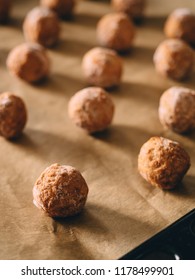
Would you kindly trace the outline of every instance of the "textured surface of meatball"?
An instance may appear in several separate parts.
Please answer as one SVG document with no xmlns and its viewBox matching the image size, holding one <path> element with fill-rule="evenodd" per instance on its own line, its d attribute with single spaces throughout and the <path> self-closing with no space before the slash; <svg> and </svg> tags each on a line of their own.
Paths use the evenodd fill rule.
<svg viewBox="0 0 195 280">
<path fill-rule="evenodd" d="M 96 47 L 87 52 L 84 56 L 82 62 L 82 68 L 84 76 L 89 85 L 100 86 L 98 87 L 109 88 L 119 85 L 121 79 L 123 67 L 121 58 L 119 57 L 115 51 L 106 48 Z"/>
<path fill-rule="evenodd" d="M 78 170 L 71 166 L 55 164 L 53 164 L 45 169 L 36 182 L 33 189 L 33 201 L 36 206 L 46 212 L 49 216 L 54 217 L 66 217 L 75 215 L 79 213 L 83 208 L 86 202 L 87 197 L 88 193 L 88 187 L 84 179 L 81 174 Z"/>
<path fill-rule="evenodd" d="M 190 9 L 186 8 L 178 8 L 171 13 L 167 19 L 165 23 L 164 29 L 165 35 L 169 38 L 176 38 L 181 39 L 185 41 L 190 44 L 195 45 L 195 31 L 194 33 L 195 27 L 195 13 L 193 13 Z"/>
<path fill-rule="evenodd" d="M 5 92 L 5 93 L 0 94 L 0 135 L 1 135 L 6 138 L 14 138 L 19 136 L 23 130 L 25 126 L 27 119 L 27 112 L 26 107 L 22 99 L 19 97 L 9 92 Z"/>
<path fill-rule="evenodd" d="M 133 24 L 126 14 L 122 13 L 113 13 L 105 15 L 101 18 L 97 25 L 97 31 L 96 29 L 97 39 L 98 42 L 101 46 L 113 49 L 117 51 L 124 51 L 129 50 L 133 43 L 133 42 L 135 35 L 135 28 Z"/>
<path fill-rule="evenodd" d="M 23 27 L 24 35 L 27 41 L 36 42 L 46 47 L 50 47 L 54 45 L 58 41 L 59 37 L 60 27 L 58 18 L 56 14 L 47 8 L 41 7 L 36 7 L 30 11 L 27 15 L 24 21 Z"/>
<path fill-rule="evenodd" d="M 70 100 L 68 109 L 69 115 L 75 124 L 84 129 L 88 132 L 91 133 L 104 130 L 111 124 L 113 118 L 114 110 L 114 104 L 111 98 L 107 92 L 101 88 L 95 87 L 90 87 L 82 90 L 76 93 Z"/>
<path fill-rule="evenodd" d="M 171 189 L 176 187 L 179 185 L 190 166 L 190 158 L 186 151 L 183 149 L 179 143 L 170 140 L 162 137 L 152 137 L 142 146 L 138 158 L 138 169 L 143 178 L 147 181 L 152 185 L 164 189 Z"/>
<path fill-rule="evenodd" d="M 178 87 L 174 86 L 176 87 L 171 87 L 171 88 L 164 92 L 160 99 L 159 110 L 159 117 L 160 121 L 165 128 L 168 128 L 178 133 L 183 133 L 188 132 L 194 129 L 195 127 L 195 91 L 192 90 L 187 88 L 182 87 Z"/>
<path fill-rule="evenodd" d="M 48 76 L 49 72 L 50 64 L 48 56 L 43 47 L 38 44 L 32 43 L 24 43 L 22 44 L 17 46 L 11 50 L 8 56 L 7 61 L 7 66 L 10 72 L 15 76 L 19 77 L 24 80 L 28 82 L 34 82 L 38 81 L 47 76 Z"/>
<path fill-rule="evenodd" d="M 186 78 L 191 74 L 194 62 L 194 54 L 192 49 L 184 42 L 178 39 L 168 39 L 164 41 L 157 47 L 157 48 L 154 54 L 154 62 L 156 70 L 162 75 L 177 80 L 182 80 Z"/>
</svg>

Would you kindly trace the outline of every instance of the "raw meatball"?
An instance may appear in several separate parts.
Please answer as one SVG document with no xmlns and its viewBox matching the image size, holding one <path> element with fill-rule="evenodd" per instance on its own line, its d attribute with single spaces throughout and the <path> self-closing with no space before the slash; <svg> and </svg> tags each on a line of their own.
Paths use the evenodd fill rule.
<svg viewBox="0 0 195 280">
<path fill-rule="evenodd" d="M 47 76 L 48 76 L 49 72 L 50 65 L 48 57 L 43 47 L 38 44 L 32 43 L 24 43 L 22 44 L 17 46 L 13 49 L 11 51 L 8 56 L 7 61 L 7 66 L 10 72 L 14 75 L 19 77 L 24 80 L 28 82 L 35 82 L 40 80 Z"/>
<path fill-rule="evenodd" d="M 98 23 L 97 28 L 97 40 L 98 42 L 101 46 L 113 49 L 117 51 L 124 51 L 129 50 L 132 45 L 135 34 L 135 28 L 133 24 L 126 14 L 122 13 L 112 13 L 106 15 L 102 17 Z"/>
<path fill-rule="evenodd" d="M 14 138 L 19 136 L 22 132 L 25 126 L 27 119 L 27 112 L 26 107 L 22 99 L 19 97 L 9 92 L 5 92 L 5 93 L 0 94 L 0 135 L 6 138 Z"/>
<path fill-rule="evenodd" d="M 87 52 L 84 56 L 82 62 L 82 70 L 88 84 L 105 88 L 111 88 L 111 87 L 119 85 L 121 79 L 122 73 L 122 61 L 115 51 L 105 48 L 96 47 Z"/>
<path fill-rule="evenodd" d="M 157 47 L 157 48 L 154 54 L 154 62 L 156 70 L 162 75 L 177 80 L 182 80 L 188 77 L 192 71 L 194 61 L 194 57 L 193 50 L 184 42 L 178 39 L 168 39 L 164 41 Z"/>
<path fill-rule="evenodd" d="M 75 0 L 40 0 L 40 4 L 43 6 L 48 8 L 54 11 L 59 15 L 57 16 L 64 17 L 70 17 L 72 15 L 75 5 Z"/>
<path fill-rule="evenodd" d="M 159 117 L 160 121 L 165 128 L 168 128 L 176 132 L 181 133 L 188 132 L 195 128 L 195 91 L 192 90 L 187 88 L 181 87 L 171 87 L 171 88 L 164 92 L 160 99 L 159 110 Z"/>
<path fill-rule="evenodd" d="M 147 181 L 152 185 L 164 189 L 171 189 L 177 187 L 190 167 L 190 158 L 186 151 L 182 148 L 180 144 L 178 143 L 162 137 L 152 137 L 143 145 L 140 151 L 138 158 L 138 169 L 143 178 Z"/>
<path fill-rule="evenodd" d="M 164 29 L 165 35 L 169 38 L 176 38 L 181 39 L 185 41 L 190 44 L 195 45 L 195 15 L 190 9 L 186 8 L 177 8 L 179 9 L 174 10 L 169 16 L 166 21 Z"/>
<path fill-rule="evenodd" d="M 113 9 L 117 12 L 124 12 L 134 19 L 138 19 L 142 18 L 145 8 L 146 4 L 146 0 L 112 0 L 111 3 L 113 7 Z"/>
<path fill-rule="evenodd" d="M 49 216 L 54 217 L 66 217 L 75 215 L 79 213 L 83 208 L 86 202 L 87 197 L 88 193 L 88 187 L 84 179 L 78 170 L 71 166 L 55 164 L 53 164 L 45 169 L 36 182 L 33 189 L 33 201 L 36 206 L 46 212 Z"/>
<path fill-rule="evenodd" d="M 41 7 L 37 7 L 33 9 L 27 14 L 23 26 L 24 35 L 27 40 L 27 41 L 36 42 L 46 47 L 50 47 L 54 45 L 58 41 L 60 28 L 58 17 L 57 18 L 56 14 L 47 8 Z"/>
<path fill-rule="evenodd" d="M 90 87 L 82 90 L 76 93 L 71 99 L 69 103 L 68 109 L 69 115 L 75 124 L 84 129 L 88 132 L 91 133 L 103 130 L 107 128 L 111 123 L 113 118 L 114 110 L 114 105 L 111 98 L 108 93 L 101 88 L 95 87 Z"/>
</svg>

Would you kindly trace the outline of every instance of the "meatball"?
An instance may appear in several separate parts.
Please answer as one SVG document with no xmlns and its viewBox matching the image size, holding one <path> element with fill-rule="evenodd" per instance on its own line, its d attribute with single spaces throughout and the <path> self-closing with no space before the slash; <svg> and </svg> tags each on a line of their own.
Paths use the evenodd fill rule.
<svg viewBox="0 0 195 280">
<path fill-rule="evenodd" d="M 192 71 L 194 60 L 194 54 L 192 49 L 184 42 L 178 39 L 168 39 L 164 41 L 157 47 L 157 48 L 154 54 L 154 62 L 156 70 L 162 75 L 170 78 L 176 80 L 182 80 L 188 77 Z"/>
<path fill-rule="evenodd" d="M 186 151 L 183 149 L 179 143 L 170 140 L 162 137 L 152 137 L 142 146 L 138 158 L 138 169 L 143 178 L 147 181 L 152 185 L 164 189 L 171 189 L 177 187 L 190 167 L 190 158 Z"/>
<path fill-rule="evenodd" d="M 75 5 L 75 0 L 40 0 L 40 4 L 43 6 L 48 8 L 54 11 L 58 14 L 59 17 L 63 17 L 68 18 L 72 15 Z"/>
<path fill-rule="evenodd" d="M 195 91 L 192 90 L 187 88 L 182 87 L 178 87 L 174 86 L 176 87 L 172 87 L 164 92 L 160 99 L 159 110 L 159 117 L 160 121 L 165 128 L 168 128 L 178 133 L 183 133 L 188 132 L 195 128 Z"/>
<path fill-rule="evenodd" d="M 75 215 L 79 213 L 83 209 L 86 202 L 87 197 L 88 193 L 88 187 L 84 179 L 81 174 L 78 170 L 71 166 L 65 165 L 53 164 L 45 169 L 37 180 L 33 188 L 33 201 L 36 206 L 41 209 L 51 217 L 66 217 Z"/>
<path fill-rule="evenodd" d="M 97 40 L 100 45 L 104 47 L 110 48 L 120 52 L 129 50 L 132 45 L 134 37 L 135 37 L 135 28 L 133 24 L 126 14 L 122 13 L 112 13 L 106 15 L 102 17 L 98 23 L 97 28 Z"/>
<path fill-rule="evenodd" d="M 10 72 L 15 76 L 19 77 L 24 80 L 28 82 L 35 82 L 40 80 L 48 76 L 49 72 L 50 64 L 49 59 L 43 47 L 38 44 L 32 43 L 24 43 L 22 44 L 17 46 L 13 49 L 11 51 L 8 56 L 7 61 L 7 66 Z"/>
<path fill-rule="evenodd" d="M 122 61 L 115 51 L 105 48 L 96 47 L 87 52 L 84 56 L 82 62 L 82 68 L 85 78 L 89 85 L 97 86 L 105 88 L 110 88 L 119 85 L 121 79 L 122 73 Z"/>
<path fill-rule="evenodd" d="M 5 93 L 0 94 L 0 135 L 8 139 L 18 137 L 22 132 L 25 126 L 27 119 L 27 112 L 26 107 L 22 99 L 19 97 L 9 92 L 5 92 Z"/>
<path fill-rule="evenodd" d="M 101 88 L 95 87 L 90 87 L 79 91 L 72 97 L 69 103 L 68 110 L 70 117 L 76 125 L 84 129 L 88 132 L 91 133 L 104 130 L 111 124 L 113 118 L 114 110 L 114 106 L 113 102 L 111 98 L 107 92 Z"/>
<path fill-rule="evenodd" d="M 194 33 L 195 27 L 195 15 L 190 9 L 186 8 L 178 8 L 171 13 L 167 19 L 165 23 L 164 29 L 165 35 L 169 38 L 176 38 L 181 39 L 185 41 L 190 44 L 195 45 L 195 31 Z"/>
<path fill-rule="evenodd" d="M 146 0 L 112 0 L 111 2 L 113 9 L 117 12 L 125 12 L 129 16 L 134 19 L 139 19 L 143 17 L 144 12 L 146 4 Z"/>
<path fill-rule="evenodd" d="M 50 47 L 54 45 L 58 41 L 60 28 L 58 17 L 57 18 L 56 14 L 47 8 L 41 7 L 36 7 L 30 11 L 27 15 L 24 22 L 23 27 L 24 35 L 27 41 L 36 42 L 46 47 Z"/>
</svg>

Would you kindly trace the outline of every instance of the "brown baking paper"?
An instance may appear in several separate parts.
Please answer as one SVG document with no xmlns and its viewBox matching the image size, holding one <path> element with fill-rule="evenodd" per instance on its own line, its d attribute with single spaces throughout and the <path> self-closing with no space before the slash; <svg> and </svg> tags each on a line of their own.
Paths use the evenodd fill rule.
<svg viewBox="0 0 195 280">
<path fill-rule="evenodd" d="M 96 44 L 95 27 L 99 18 L 106 13 L 111 11 L 108 1 L 79 1 L 73 21 L 62 22 L 61 40 L 56 47 L 48 51 L 52 62 L 51 73 L 49 79 L 36 85 L 31 85 L 11 76 L 6 69 L 5 63 L 7 55 L 11 48 L 24 41 L 21 27 L 24 16 L 31 8 L 38 5 L 39 1 L 14 1 L 10 23 L 0 27 L 0 91 L 11 91 L 24 99 L 28 109 L 28 122 L 23 134 L 18 140 L 10 141 L 0 138 L 0 216 L 0 259 L 116 259 L 135 247 L 195 207 L 195 133 L 187 136 L 178 135 L 169 131 L 164 131 L 159 121 L 157 112 L 159 99 L 163 91 L 177 83 L 161 77 L 156 73 L 152 62 L 152 58 L 155 48 L 165 38 L 162 31 L 164 19 L 174 8 L 185 6 L 195 9 L 194 0 L 188 1 L 152 0 L 148 1 L 146 17 L 142 25 L 137 27 L 137 34 L 134 47 L 130 53 L 122 57 L 124 62 L 124 73 L 121 85 L 118 89 L 110 92 L 116 105 L 116 111 L 112 126 L 106 131 L 94 136 L 89 136 L 70 121 L 67 114 L 67 105 L 70 98 L 75 92 L 85 87 L 80 65 L 83 54 Z M 81 171 L 89 186 L 89 195 L 85 210 L 78 216 L 65 219 L 53 219 L 47 216 L 35 207 L 32 202 L 32 188 L 37 178 L 46 167 L 55 162 L 74 166 Z M 166 191 L 150 186 L 139 174 L 137 170 L 137 158 L 141 145 L 151 137 L 156 135 L 160 135 L 180 142 L 191 155 L 191 168 L 185 177 L 181 186 L 172 191 Z M 189 80 L 179 84 L 195 89 L 195 72 Z"/>
</svg>

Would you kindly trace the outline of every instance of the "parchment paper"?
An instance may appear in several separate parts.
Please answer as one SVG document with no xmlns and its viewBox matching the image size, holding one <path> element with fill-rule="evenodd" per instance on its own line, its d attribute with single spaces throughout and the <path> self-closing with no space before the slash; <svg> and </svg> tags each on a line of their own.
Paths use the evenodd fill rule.
<svg viewBox="0 0 195 280">
<path fill-rule="evenodd" d="M 96 136 L 89 136 L 80 129 L 74 126 L 67 116 L 67 105 L 70 98 L 75 92 L 86 86 L 82 76 L 80 64 L 83 54 L 96 44 L 95 27 L 99 18 L 106 13 L 111 11 L 108 1 L 80 1 L 73 20 L 68 22 L 62 21 L 61 40 L 57 46 L 48 52 L 52 62 L 51 74 L 48 80 L 36 85 L 31 85 L 11 76 L 5 66 L 6 57 L 11 48 L 24 41 L 21 29 L 23 18 L 28 11 L 40 2 L 38 1 L 14 1 L 11 22 L 6 26 L 0 26 L 0 91 L 10 91 L 22 97 L 26 103 L 28 110 L 28 122 L 23 135 L 16 141 L 8 141 L 0 136 L 0 259 L 116 259 L 135 247 L 195 207 L 195 133 L 187 136 L 178 135 L 169 131 L 164 131 L 159 121 L 157 112 L 159 99 L 164 90 L 177 83 L 161 77 L 155 72 L 152 61 L 152 57 L 156 47 L 164 38 L 162 30 L 164 19 L 174 8 L 186 6 L 195 9 L 194 0 L 189 1 L 149 0 L 144 23 L 137 27 L 137 35 L 134 46 L 131 52 L 123 57 L 124 63 L 124 71 L 123 80 L 120 87 L 110 93 L 114 100 L 116 107 L 116 112 L 112 126 L 107 131 Z M 74 166 L 81 171 L 89 186 L 89 195 L 85 210 L 79 215 L 73 218 L 55 220 L 48 217 L 35 207 L 32 202 L 32 191 L 33 185 L 39 175 L 46 167 L 55 162 Z M 182 184 L 176 191 L 163 191 L 150 185 L 142 179 L 137 170 L 137 156 L 143 143 L 157 134 L 180 142 L 190 154 L 192 165 Z M 188 81 L 180 84 L 195 89 L 195 72 Z"/>
</svg>

